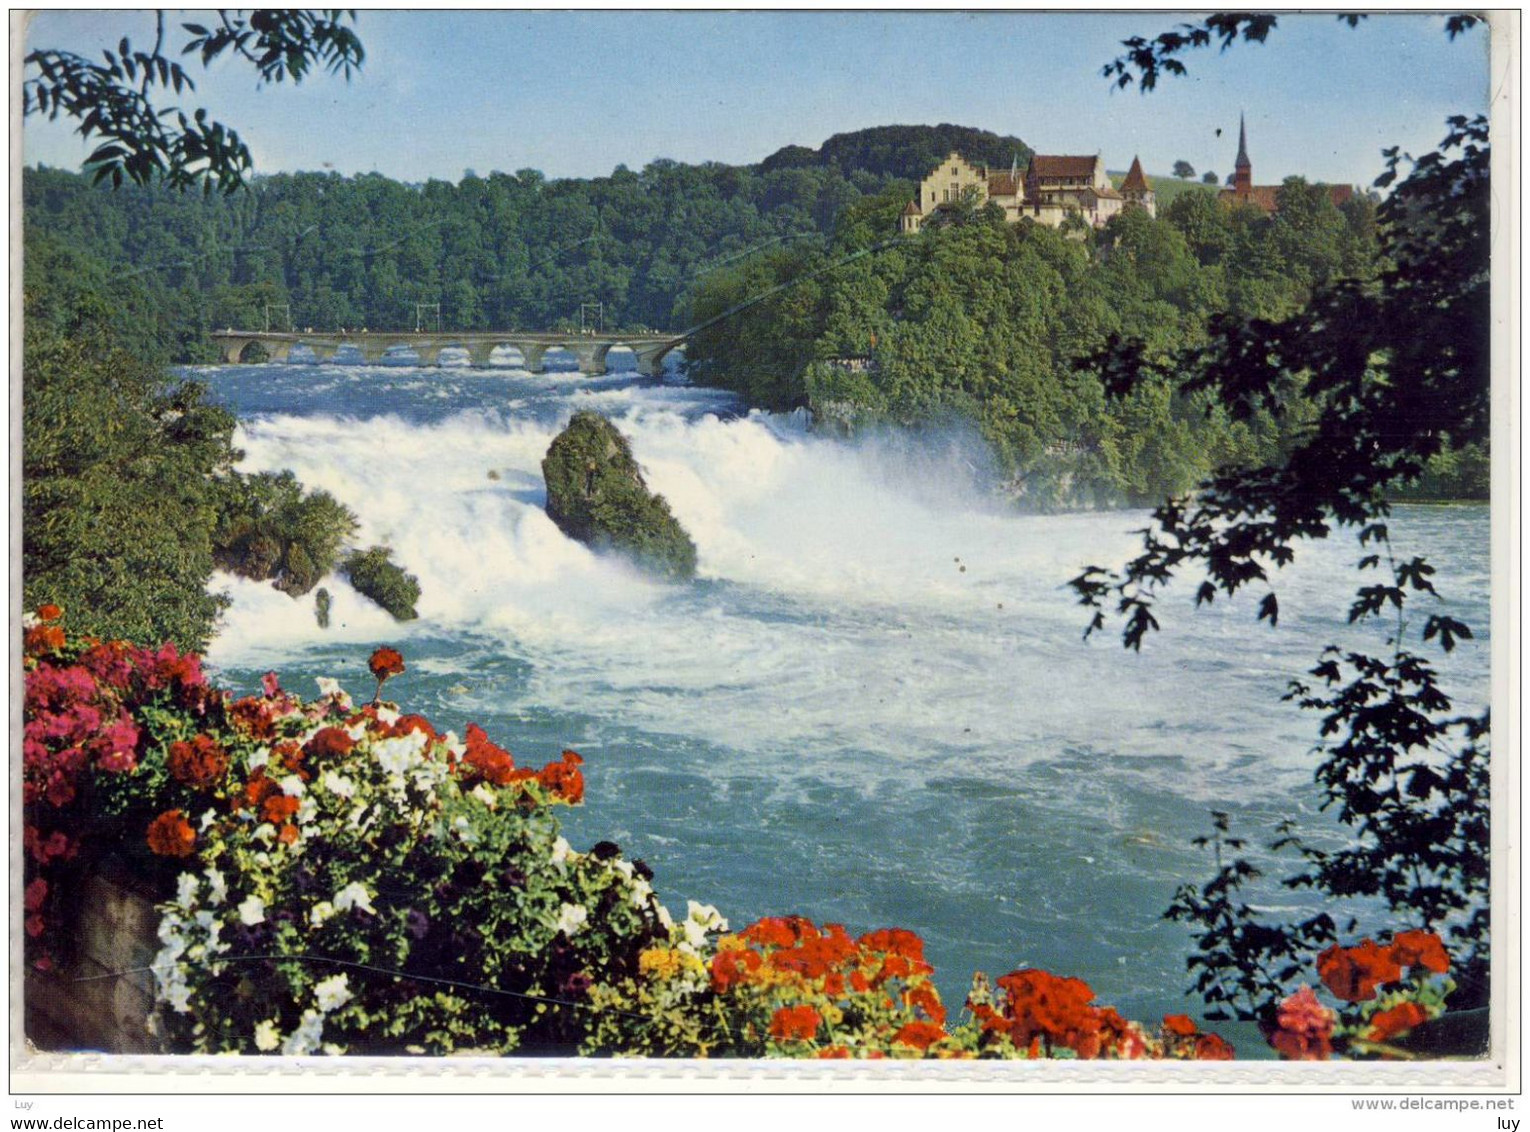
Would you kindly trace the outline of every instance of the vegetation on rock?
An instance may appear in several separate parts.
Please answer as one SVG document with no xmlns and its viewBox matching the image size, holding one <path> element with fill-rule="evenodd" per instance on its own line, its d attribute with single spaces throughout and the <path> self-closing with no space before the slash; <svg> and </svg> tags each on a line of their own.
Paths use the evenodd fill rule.
<svg viewBox="0 0 1530 1132">
<path fill-rule="evenodd" d="M 355 590 L 378 604 L 400 622 L 418 618 L 415 606 L 421 595 L 421 589 L 417 578 L 392 561 L 392 551 L 385 546 L 375 545 L 364 551 L 354 550 L 344 559 L 340 568 Z M 327 610 L 327 603 L 320 608 Z"/>
<path fill-rule="evenodd" d="M 357 529 L 355 514 L 322 489 L 306 492 L 290 471 L 279 473 L 231 474 L 222 485 L 218 521 L 213 534 L 215 563 L 221 568 L 252 580 L 273 580 L 274 587 L 294 597 L 308 593 L 335 565 L 343 542 Z"/>
<path fill-rule="evenodd" d="M 593 411 L 576 412 L 568 425 L 552 442 L 542 466 L 547 489 L 547 514 L 565 534 L 598 550 L 610 550 L 624 555 L 645 571 L 668 580 L 685 580 L 695 576 L 696 546 L 673 515 L 665 498 L 649 490 L 627 440 L 610 421 Z"/>
</svg>

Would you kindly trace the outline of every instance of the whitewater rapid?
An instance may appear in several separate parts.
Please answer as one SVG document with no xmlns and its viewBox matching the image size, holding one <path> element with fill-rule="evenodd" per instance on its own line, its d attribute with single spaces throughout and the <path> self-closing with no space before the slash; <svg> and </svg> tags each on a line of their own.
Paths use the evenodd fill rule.
<svg viewBox="0 0 1530 1132">
<path fill-rule="evenodd" d="M 718 903 L 734 918 L 790 910 L 866 928 L 892 922 L 922 931 L 936 953 L 947 997 L 958 996 L 973 967 L 1051 961 L 1121 999 L 1181 1010 L 1184 933 L 1156 919 L 1179 881 L 1203 878 L 1204 860 L 1188 846 L 1214 807 L 1270 824 L 1286 815 L 1319 827 L 1310 781 L 1316 724 L 1279 697 L 1329 639 L 1342 639 L 1356 546 L 1345 538 L 1308 548 L 1279 581 L 1283 617 L 1277 631 L 1254 622 L 1258 593 L 1194 612 L 1190 583 L 1177 584 L 1163 606 L 1164 632 L 1139 655 L 1124 651 L 1114 630 L 1082 641 L 1086 615 L 1064 583 L 1086 564 L 1124 561 L 1144 514 L 1020 516 L 993 502 L 981 444 L 961 433 L 835 440 L 810 433 L 799 418 L 744 412 L 726 393 L 634 379 L 332 365 L 229 367 L 199 374 L 240 412 L 244 471 L 292 469 L 307 486 L 328 490 L 360 516 L 357 544 L 386 543 L 421 583 L 420 620 L 402 626 L 332 577 L 333 624 L 320 630 L 309 598 L 295 602 L 264 584 L 218 578 L 234 600 L 208 660 L 237 681 L 275 667 L 293 688 L 318 675 L 339 675 L 363 691 L 365 655 L 381 642 L 403 649 L 411 668 L 389 691 L 450 727 L 476 720 L 538 757 L 573 744 L 589 759 L 591 802 L 569 823 L 644 851 L 685 895 Z M 698 546 L 698 580 L 679 586 L 654 583 L 564 537 L 545 515 L 540 460 L 569 415 L 586 407 L 607 414 L 628 437 L 650 485 L 663 494 Z M 1460 684 L 1486 702 L 1486 512 L 1399 518 L 1393 529 L 1448 559 L 1453 614 L 1485 630 L 1461 657 Z"/>
</svg>

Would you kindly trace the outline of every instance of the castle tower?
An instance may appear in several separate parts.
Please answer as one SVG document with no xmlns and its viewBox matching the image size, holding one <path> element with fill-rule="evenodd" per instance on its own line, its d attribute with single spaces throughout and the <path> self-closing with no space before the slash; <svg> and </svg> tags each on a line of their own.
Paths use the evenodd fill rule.
<svg viewBox="0 0 1530 1132">
<path fill-rule="evenodd" d="M 1134 156 L 1134 160 L 1126 177 L 1120 186 L 1120 191 L 1127 205 L 1141 207 L 1151 216 L 1156 216 L 1156 195 L 1142 169 L 1139 157 Z"/>
<path fill-rule="evenodd" d="M 1246 134 L 1243 114 L 1240 111 L 1240 124 L 1239 147 L 1235 165 L 1234 178 L 1234 192 L 1242 197 L 1250 194 L 1252 190 L 1252 182 L 1251 163 L 1247 154 L 1246 143 Z"/>
</svg>

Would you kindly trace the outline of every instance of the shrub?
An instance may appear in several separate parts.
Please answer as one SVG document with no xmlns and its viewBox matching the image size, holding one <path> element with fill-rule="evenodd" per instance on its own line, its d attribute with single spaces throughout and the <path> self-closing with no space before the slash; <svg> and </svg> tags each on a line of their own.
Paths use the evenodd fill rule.
<svg viewBox="0 0 1530 1132">
<path fill-rule="evenodd" d="M 320 490 L 306 492 L 290 471 L 249 475 L 231 473 L 219 483 L 219 511 L 213 537 L 215 561 L 220 568 L 254 580 L 272 579 L 274 587 L 294 597 L 310 592 L 322 577 L 334 568 L 341 546 L 357 527 L 356 515 L 327 492 Z"/>
<path fill-rule="evenodd" d="M 365 551 L 354 551 L 344 560 L 341 569 L 356 590 L 382 607 L 400 621 L 412 620 L 419 616 L 414 606 L 421 594 L 418 579 L 393 562 L 391 549 L 375 545 Z"/>
</svg>

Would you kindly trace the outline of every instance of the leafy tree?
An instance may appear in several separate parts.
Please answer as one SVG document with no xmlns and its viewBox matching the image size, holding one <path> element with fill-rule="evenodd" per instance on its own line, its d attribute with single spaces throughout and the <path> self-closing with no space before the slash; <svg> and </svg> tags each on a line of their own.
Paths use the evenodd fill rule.
<svg viewBox="0 0 1530 1132">
<path fill-rule="evenodd" d="M 1187 161 L 1181 159 L 1175 162 L 1173 168 L 1173 177 L 1187 180 L 1195 177 L 1195 171 L 1193 166 Z"/>
<path fill-rule="evenodd" d="M 1277 320 L 1226 315 L 1213 320 L 1206 344 L 1163 359 L 1120 337 L 1093 359 L 1092 368 L 1116 396 L 1172 375 L 1185 375 L 1183 389 L 1211 391 L 1237 417 L 1306 400 L 1317 415 L 1278 461 L 1224 471 L 1155 509 L 1139 555 L 1118 572 L 1089 567 L 1071 584 L 1094 613 L 1090 631 L 1104 627 L 1107 602 L 1122 618 L 1124 643 L 1135 650 L 1159 624 L 1153 610 L 1163 588 L 1187 567 L 1204 568 L 1197 603 L 1269 581 L 1269 567 L 1290 563 L 1300 540 L 1326 538 L 1336 527 L 1359 528 L 1362 571 L 1377 571 L 1380 580 L 1358 587 L 1350 621 L 1392 617 L 1385 655 L 1329 649 L 1311 672 L 1317 683 L 1294 682 L 1289 697 L 1324 716 L 1316 777 L 1325 805 L 1350 832 L 1349 846 L 1335 851 L 1283 837 L 1277 847 L 1299 852 L 1304 868 L 1285 882 L 1340 898 L 1376 897 L 1400 920 L 1423 927 L 1446 928 L 1458 943 L 1456 1007 L 1485 1003 L 1488 926 L 1487 716 L 1457 715 L 1432 666 L 1415 648 L 1434 642 L 1447 654 L 1472 630 L 1449 616 L 1431 612 L 1420 629 L 1407 615 L 1418 599 L 1435 595 L 1432 566 L 1396 555 L 1387 536 L 1388 491 L 1412 482 L 1453 443 L 1486 444 L 1489 419 L 1489 190 L 1487 120 L 1453 117 L 1440 149 L 1417 160 L 1401 181 L 1402 156 L 1393 148 L 1378 187 L 1396 186 L 1376 211 L 1382 264 L 1371 279 L 1318 278 L 1305 307 Z M 1202 925 L 1199 989 L 1212 1001 L 1230 1001 L 1210 973 L 1230 969 L 1269 983 L 1238 1008 L 1247 1016 L 1268 1017 L 1278 989 L 1301 971 L 1294 958 L 1338 937 L 1342 929 L 1327 912 L 1295 925 L 1261 922 L 1227 896 L 1243 880 L 1223 867 L 1212 887 L 1182 889 L 1168 915 Z M 1263 40 L 1276 18 L 1221 15 L 1150 41 L 1136 38 L 1104 74 L 1151 89 L 1159 73 L 1184 73 L 1176 54 L 1217 38 Z M 1300 183 L 1283 188 L 1294 214 L 1273 231 L 1273 248 L 1330 219 Z M 1259 602 L 1259 619 L 1277 622 L 1279 604 L 1272 589 Z M 1448 23 L 1452 37 L 1477 20 L 1458 16 Z M 1280 259 L 1286 268 L 1304 266 L 1287 246 Z"/>
<path fill-rule="evenodd" d="M 180 109 L 156 104 L 155 95 L 195 89 L 191 76 L 166 53 L 165 12 L 157 13 L 155 42 L 150 50 L 135 49 L 126 36 L 97 63 L 69 50 L 36 48 L 24 58 L 23 112 L 77 120 L 82 137 L 102 139 L 84 165 L 95 181 L 110 180 L 115 187 L 127 180 L 144 186 L 159 178 L 175 188 L 199 184 L 209 191 L 215 186 L 227 194 L 242 186 L 251 165 L 249 150 L 237 134 L 198 109 L 189 117 Z M 188 36 L 179 54 L 198 53 L 204 66 L 228 52 L 255 66 L 263 82 L 301 81 L 315 64 L 348 77 L 363 64 L 362 42 L 345 23 L 352 17 L 340 11 L 258 10 L 251 13 L 220 11 L 218 26 L 181 25 Z"/>
<path fill-rule="evenodd" d="M 1202 183 L 1214 186 L 1219 182 L 1217 176 L 1212 170 L 1207 170 L 1201 177 Z"/>
</svg>

